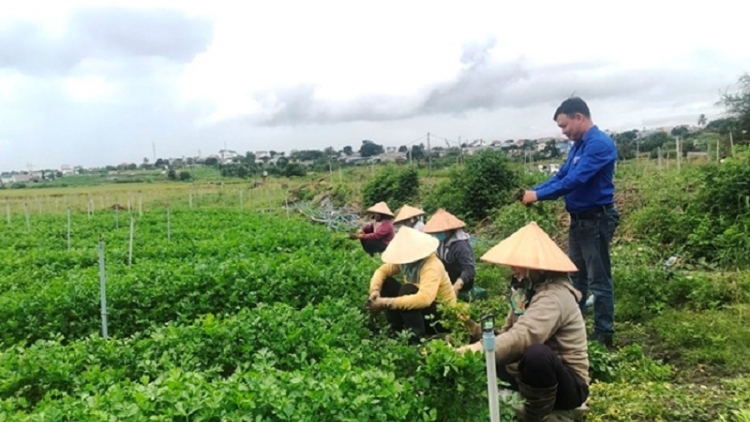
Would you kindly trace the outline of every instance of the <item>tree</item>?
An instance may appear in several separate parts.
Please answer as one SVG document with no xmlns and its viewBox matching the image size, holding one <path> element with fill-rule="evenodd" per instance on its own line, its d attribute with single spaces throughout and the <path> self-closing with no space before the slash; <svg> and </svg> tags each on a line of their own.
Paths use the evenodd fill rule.
<svg viewBox="0 0 750 422">
<path fill-rule="evenodd" d="M 382 169 L 369 181 L 363 187 L 362 192 L 365 203 L 370 204 L 374 204 L 381 201 L 387 202 L 390 207 L 395 210 L 405 204 L 412 202 L 417 196 L 419 192 L 419 180 L 417 170 L 413 167 L 407 166 L 400 169 L 389 165 Z"/>
<path fill-rule="evenodd" d="M 271 158 L 274 158 L 277 154 L 277 152 L 273 150 L 272 149 L 269 153 Z"/>
<path fill-rule="evenodd" d="M 384 153 L 384 149 L 382 145 L 377 144 L 372 141 L 368 140 L 363 140 L 359 152 L 361 157 L 370 157 L 378 155 Z"/>
<path fill-rule="evenodd" d="M 726 118 L 722 118 L 710 121 L 707 125 L 705 129 L 708 131 L 714 132 L 723 135 L 727 135 L 731 131 L 736 131 L 738 126 L 738 122 L 736 118 L 732 117 L 728 117 Z"/>
<path fill-rule="evenodd" d="M 218 158 L 214 157 L 207 157 L 205 161 L 205 165 L 210 166 L 217 166 L 218 164 Z"/>
<path fill-rule="evenodd" d="M 156 166 L 154 167 L 160 168 L 164 166 L 169 164 L 168 161 L 161 159 L 163 158 L 158 158 L 160 159 L 157 159 L 154 165 Z"/>
<path fill-rule="evenodd" d="M 351 156 L 353 153 L 353 148 L 350 146 L 345 146 L 343 149 L 343 153 L 348 156 Z"/>
<path fill-rule="evenodd" d="M 182 181 L 188 181 L 192 179 L 192 175 L 188 172 L 187 171 L 183 171 L 179 173 L 179 179 Z"/>
<path fill-rule="evenodd" d="M 403 153 L 409 152 L 407 146 L 403 145 L 398 148 L 398 152 Z"/>
<path fill-rule="evenodd" d="M 144 165 L 148 165 L 149 163 L 149 159 L 146 157 L 144 157 L 142 162 Z"/>
<path fill-rule="evenodd" d="M 687 126 L 683 125 L 682 126 L 678 126 L 674 127 L 671 131 L 672 136 L 684 138 L 685 136 L 689 134 L 689 130 Z"/>
<path fill-rule="evenodd" d="M 662 147 L 665 143 L 673 141 L 673 138 L 669 134 L 660 131 L 646 137 L 640 142 L 640 152 L 649 152 L 655 150 L 660 147 Z"/>
<path fill-rule="evenodd" d="M 738 79 L 739 91 L 733 94 L 725 93 L 720 101 L 730 116 L 735 118 L 737 123 L 736 130 L 741 131 L 745 130 L 750 132 L 750 74 L 746 73 Z"/>
<path fill-rule="evenodd" d="M 283 174 L 287 177 L 296 177 L 294 176 L 302 177 L 306 175 L 306 170 L 304 166 L 298 163 L 291 163 L 286 165 L 283 170 Z"/>
<path fill-rule="evenodd" d="M 137 169 L 137 165 L 135 163 L 131 163 L 126 167 L 130 170 L 135 170 Z"/>
<path fill-rule="evenodd" d="M 705 114 L 700 114 L 697 123 L 700 127 L 704 127 L 707 123 L 707 120 Z"/>
<path fill-rule="evenodd" d="M 313 161 L 318 160 L 323 158 L 327 158 L 324 152 L 320 150 L 302 150 L 293 152 L 290 158 L 295 159 L 301 161 Z"/>
<path fill-rule="evenodd" d="M 332 147 L 328 146 L 330 147 L 325 148 L 324 153 L 326 157 L 337 157 L 338 155 L 337 151 Z"/>
<path fill-rule="evenodd" d="M 425 201 L 425 209 L 434 210 L 440 207 L 447 207 L 455 214 L 469 223 L 476 223 L 491 215 L 494 210 L 503 205 L 513 201 L 511 193 L 516 191 L 519 187 L 518 176 L 511 168 L 503 152 L 495 150 L 483 150 L 477 154 L 466 157 L 464 167 L 452 169 L 449 179 L 444 181 L 437 188 L 432 189 Z"/>
<path fill-rule="evenodd" d="M 542 153 L 545 157 L 552 158 L 556 158 L 560 156 L 560 152 L 558 148 L 555 140 L 549 140 L 545 145 L 544 150 L 543 148 Z"/>
<path fill-rule="evenodd" d="M 245 154 L 245 163 L 252 164 L 254 164 L 256 160 L 256 156 L 253 152 L 247 151 Z"/>
<path fill-rule="evenodd" d="M 413 160 L 419 161 L 425 158 L 426 158 L 426 156 L 425 149 L 423 144 L 419 144 L 421 145 L 416 145 L 412 146 L 411 151 L 411 157 L 409 157 Z"/>
<path fill-rule="evenodd" d="M 170 180 L 177 180 L 177 175 L 175 170 L 174 169 L 170 169 L 168 172 L 167 178 Z"/>
</svg>

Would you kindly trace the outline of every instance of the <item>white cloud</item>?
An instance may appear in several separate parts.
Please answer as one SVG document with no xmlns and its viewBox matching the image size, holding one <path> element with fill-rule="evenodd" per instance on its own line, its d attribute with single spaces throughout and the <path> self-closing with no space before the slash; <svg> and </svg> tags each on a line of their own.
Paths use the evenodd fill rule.
<svg viewBox="0 0 750 422">
<path fill-rule="evenodd" d="M 29 161 L 56 167 L 60 163 L 98 164 L 142 159 L 156 140 L 160 154 L 177 156 L 227 146 L 240 150 L 356 145 L 365 138 L 400 144 L 432 131 L 447 137 L 484 138 L 535 137 L 557 133 L 550 116 L 561 99 L 574 91 L 589 101 L 597 123 L 605 127 L 626 128 L 683 120 L 701 113 L 714 115 L 719 92 L 750 67 L 750 50 L 745 48 L 744 16 L 736 2 L 722 0 L 694 5 L 637 0 L 625 3 L 586 1 L 563 3 L 547 0 L 519 2 L 382 1 L 375 3 L 324 0 L 263 2 L 155 0 L 65 0 L 53 2 L 31 1 L 7 6 L 0 20 L 0 137 L 7 142 L 0 157 L 0 168 L 16 167 Z"/>
<path fill-rule="evenodd" d="M 82 77 L 75 77 L 65 78 L 62 83 L 65 91 L 74 101 L 85 102 L 107 102 L 109 98 L 118 94 L 116 87 L 101 76 L 86 76 Z"/>
</svg>

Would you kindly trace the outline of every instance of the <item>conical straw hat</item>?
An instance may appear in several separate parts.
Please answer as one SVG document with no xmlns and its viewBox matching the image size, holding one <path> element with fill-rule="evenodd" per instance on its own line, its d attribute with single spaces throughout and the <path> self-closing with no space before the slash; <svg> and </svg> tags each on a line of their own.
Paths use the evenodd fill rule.
<svg viewBox="0 0 750 422">
<path fill-rule="evenodd" d="M 479 260 L 496 264 L 532 269 L 561 272 L 577 272 L 578 270 L 570 259 L 535 222 L 531 222 L 486 252 Z"/>
<path fill-rule="evenodd" d="M 426 214 L 424 211 L 418 208 L 407 205 L 404 205 L 400 210 L 397 215 L 393 222 L 396 223 L 410 219 L 418 216 Z"/>
<path fill-rule="evenodd" d="M 465 223 L 454 216 L 441 207 L 428 221 L 423 229 L 423 233 L 437 233 L 446 231 L 459 229 L 465 227 Z"/>
<path fill-rule="evenodd" d="M 423 233 L 409 227 L 404 226 L 400 228 L 383 253 L 381 257 L 382 261 L 389 264 L 408 264 L 427 257 L 432 253 L 436 251 L 439 245 L 439 241 L 432 236 Z"/>
<path fill-rule="evenodd" d="M 385 202 L 382 201 L 367 209 L 368 212 L 373 213 L 377 213 L 390 216 L 391 217 L 395 216 L 394 215 L 389 208 Z"/>
</svg>

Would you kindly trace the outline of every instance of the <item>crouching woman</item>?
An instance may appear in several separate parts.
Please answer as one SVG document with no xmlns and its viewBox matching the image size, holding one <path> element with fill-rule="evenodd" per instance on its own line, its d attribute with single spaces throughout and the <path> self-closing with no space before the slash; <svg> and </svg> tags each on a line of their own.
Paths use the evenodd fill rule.
<svg viewBox="0 0 750 422">
<path fill-rule="evenodd" d="M 513 273 L 510 299 L 511 307 L 504 326 L 496 337 L 495 355 L 499 377 L 520 393 L 525 400 L 524 417 L 526 421 L 542 421 L 555 410 L 563 411 L 576 409 L 588 399 L 589 365 L 585 323 L 578 305 L 581 295 L 570 283 L 566 273 L 578 271 L 574 264 L 537 224 L 532 222 L 491 249 L 479 259 L 486 262 L 509 266 Z M 457 352 L 464 353 L 469 351 L 482 352 L 482 345 L 481 341 L 459 348 Z"/>
<path fill-rule="evenodd" d="M 437 304 L 442 303 L 449 306 L 456 306 L 456 296 L 444 267 L 435 252 L 439 243 L 438 239 L 408 227 L 402 227 L 380 257 L 385 264 L 376 270 L 372 277 L 369 290 L 368 309 L 375 311 L 384 309 L 387 320 L 394 331 L 410 330 L 411 334 L 411 342 L 415 344 L 425 337 L 443 331 L 438 322 Z M 399 282 L 394 276 L 403 274 L 404 283 Z"/>
</svg>

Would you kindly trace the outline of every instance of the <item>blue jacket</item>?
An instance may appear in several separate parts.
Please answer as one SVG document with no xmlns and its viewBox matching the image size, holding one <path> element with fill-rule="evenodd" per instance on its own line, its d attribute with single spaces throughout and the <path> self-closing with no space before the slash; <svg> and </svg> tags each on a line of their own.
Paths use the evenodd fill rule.
<svg viewBox="0 0 750 422">
<path fill-rule="evenodd" d="M 595 207 L 607 205 L 614 203 L 614 168 L 618 155 L 616 146 L 612 138 L 597 127 L 597 125 L 588 130 L 580 141 L 576 141 L 569 152 L 566 162 L 555 175 L 542 184 L 534 188 L 538 200 L 552 200 L 564 196 L 567 211 L 571 213 L 580 213 L 590 210 Z"/>
</svg>

